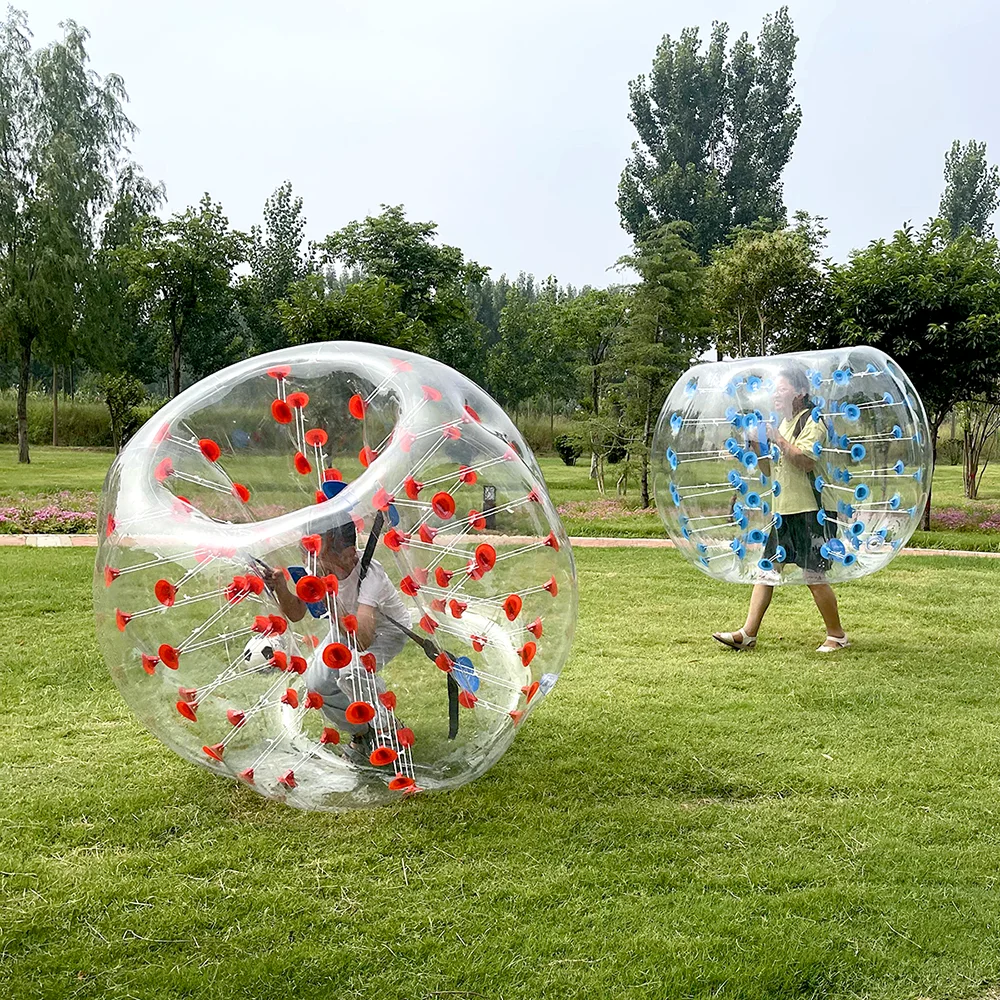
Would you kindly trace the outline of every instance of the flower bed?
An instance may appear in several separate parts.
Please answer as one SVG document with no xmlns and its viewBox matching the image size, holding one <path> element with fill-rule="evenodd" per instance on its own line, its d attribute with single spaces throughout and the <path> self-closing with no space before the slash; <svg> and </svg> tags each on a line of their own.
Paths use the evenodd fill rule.
<svg viewBox="0 0 1000 1000">
<path fill-rule="evenodd" d="M 32 497 L 7 498 L 0 501 L 0 534 L 61 534 L 94 533 L 97 528 L 97 495 L 90 491 L 63 491 L 54 495 L 43 495 Z"/>
<path fill-rule="evenodd" d="M 931 511 L 931 528 L 958 531 L 1000 531 L 1000 505 L 992 504 L 975 504 L 968 507 L 946 507 Z"/>
</svg>

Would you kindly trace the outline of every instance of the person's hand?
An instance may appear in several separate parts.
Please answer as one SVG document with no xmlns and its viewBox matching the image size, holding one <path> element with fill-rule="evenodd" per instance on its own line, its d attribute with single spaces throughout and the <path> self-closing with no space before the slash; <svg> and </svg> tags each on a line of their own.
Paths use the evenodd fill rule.
<svg viewBox="0 0 1000 1000">
<path fill-rule="evenodd" d="M 282 569 L 266 568 L 260 567 L 260 575 L 267 587 L 273 591 L 279 588 L 286 589 L 285 584 L 286 582 L 284 572 Z"/>
</svg>

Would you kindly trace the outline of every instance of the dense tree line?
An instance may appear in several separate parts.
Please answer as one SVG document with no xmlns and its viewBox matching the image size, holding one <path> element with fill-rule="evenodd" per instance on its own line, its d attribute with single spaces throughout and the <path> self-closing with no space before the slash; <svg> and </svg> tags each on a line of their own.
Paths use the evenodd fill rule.
<svg viewBox="0 0 1000 1000">
<path fill-rule="evenodd" d="M 261 222 L 245 233 L 232 229 L 221 204 L 207 192 L 199 204 L 163 217 L 165 192 L 128 159 L 126 143 L 135 128 L 122 110 L 127 97 L 122 80 L 90 71 L 85 30 L 67 21 L 61 40 L 33 50 L 25 16 L 12 10 L 0 28 L 0 340 L 6 348 L 5 384 L 17 386 L 21 460 L 28 460 L 25 401 L 32 376 L 54 391 L 86 369 L 100 377 L 119 439 L 127 434 L 127 414 L 146 393 L 174 395 L 190 382 L 243 357 L 291 345 L 328 340 L 365 340 L 429 354 L 477 380 L 517 417 L 526 410 L 575 421 L 560 450 L 589 455 L 591 472 L 604 490 L 605 463 L 615 458 L 619 489 L 635 484 L 641 503 L 649 504 L 649 448 L 656 417 L 673 380 L 695 359 L 713 348 L 720 358 L 866 342 L 900 359 L 927 404 L 935 441 L 947 413 L 962 412 L 967 448 L 967 488 L 974 497 L 986 444 L 1000 419 L 1000 255 L 989 224 L 1000 182 L 981 142 L 955 143 L 945 157 L 945 188 L 936 219 L 857 249 L 843 265 L 824 260 L 824 220 L 801 211 L 788 218 L 780 182 L 802 117 L 794 98 L 795 31 L 785 8 L 765 20 L 755 45 L 745 33 L 728 47 L 728 26 L 715 23 L 706 48 L 694 28 L 662 38 L 649 73 L 631 83 L 631 115 L 638 136 L 619 183 L 618 208 L 634 249 L 619 261 L 621 283 L 607 288 L 575 288 L 552 277 L 494 275 L 440 239 L 435 222 L 410 220 L 398 204 L 309 243 L 303 203 L 286 180 L 264 201 Z"/>
</svg>

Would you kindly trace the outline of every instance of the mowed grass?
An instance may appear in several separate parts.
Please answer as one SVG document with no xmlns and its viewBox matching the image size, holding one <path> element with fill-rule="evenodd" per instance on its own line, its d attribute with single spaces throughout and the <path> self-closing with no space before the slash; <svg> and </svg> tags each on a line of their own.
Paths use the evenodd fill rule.
<svg viewBox="0 0 1000 1000">
<path fill-rule="evenodd" d="M 80 490 L 101 491 L 107 471 L 114 458 L 114 452 L 109 449 L 85 449 L 35 446 L 29 449 L 30 463 L 25 465 L 19 464 L 17 446 L 0 444 L 0 497 L 14 498 L 20 495 L 50 494 L 65 490 L 76 491 Z"/>
<path fill-rule="evenodd" d="M 419 797 L 386 809 L 338 815 L 297 813 L 180 760 L 146 733 L 118 696 L 95 646 L 90 605 L 91 551 L 0 551 L 0 691 L 6 724 L 0 728 L 0 994 L 6 998 L 69 997 L 537 998 L 542 997 L 975 997 L 990 994 L 1000 977 L 997 808 L 1000 725 L 996 563 L 988 559 L 900 558 L 882 573 L 838 591 L 854 648 L 827 658 L 812 652 L 823 632 L 805 587 L 778 592 L 757 651 L 735 655 L 710 641 L 709 632 L 741 623 L 748 591 L 702 578 L 670 550 L 580 550 L 581 614 L 573 655 L 558 686 L 488 775 L 452 794 Z"/>
<path fill-rule="evenodd" d="M 601 497 L 593 480 L 589 479 L 589 466 L 583 458 L 577 466 L 568 467 L 555 457 L 540 457 L 539 461 L 553 504 L 564 508 L 561 517 L 570 536 L 631 537 L 666 537 L 666 532 L 655 510 L 632 510 L 628 508 L 638 502 L 638 484 L 631 482 L 628 496 L 622 501 L 616 501 L 615 485 L 620 469 L 609 465 L 606 475 L 607 498 Z M 100 492 L 108 466 L 115 457 L 111 451 L 42 447 L 31 448 L 32 462 L 27 466 L 18 465 L 16 447 L 0 444 L 0 499 L 53 493 L 63 490 Z M 917 531 L 909 544 L 920 547 L 1000 551 L 1000 533 L 995 531 L 938 529 L 930 532 Z M 934 477 L 933 510 L 949 507 L 969 508 L 970 502 L 964 497 L 961 466 L 938 465 Z M 996 504 L 1000 499 L 1000 464 L 990 464 L 983 479 L 979 500 L 985 504 Z M 287 500 L 277 483 L 258 495 L 263 503 Z M 344 466 L 345 475 L 352 475 L 352 468 Z"/>
</svg>

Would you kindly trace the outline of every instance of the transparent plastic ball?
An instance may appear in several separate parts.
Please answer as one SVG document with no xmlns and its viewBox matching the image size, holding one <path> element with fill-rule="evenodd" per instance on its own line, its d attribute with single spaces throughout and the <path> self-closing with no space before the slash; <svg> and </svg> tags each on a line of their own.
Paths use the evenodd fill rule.
<svg viewBox="0 0 1000 1000">
<path fill-rule="evenodd" d="M 696 365 L 679 378 L 664 404 L 654 436 L 656 504 L 664 525 L 682 554 L 710 577 L 737 583 L 793 584 L 846 581 L 883 568 L 914 533 L 926 504 L 932 470 L 930 437 L 925 410 L 910 381 L 896 363 L 875 348 L 857 347 Z"/>
<path fill-rule="evenodd" d="M 577 596 L 573 556 L 536 461 L 504 411 L 480 387 L 441 363 L 408 353 L 365 344 L 328 343 L 291 349 L 247 360 L 199 382 L 163 407 L 120 452 L 104 484 L 94 588 L 98 640 L 120 692 L 145 725 L 180 756 L 298 808 L 337 809 L 388 802 L 423 791 L 455 788 L 482 774 L 503 754 L 526 719 L 552 689 L 569 652 L 576 620 Z"/>
</svg>

